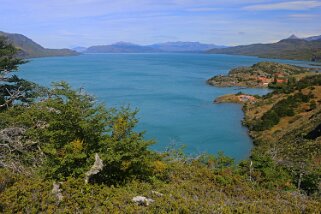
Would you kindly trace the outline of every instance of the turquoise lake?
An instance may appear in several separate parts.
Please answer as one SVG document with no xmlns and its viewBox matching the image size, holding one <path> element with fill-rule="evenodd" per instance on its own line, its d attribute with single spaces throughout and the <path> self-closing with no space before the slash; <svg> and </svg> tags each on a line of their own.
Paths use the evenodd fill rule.
<svg viewBox="0 0 321 214">
<path fill-rule="evenodd" d="M 252 142 L 248 135 L 246 128 L 241 125 L 243 114 L 240 106 L 236 104 L 213 104 L 213 100 L 217 97 L 229 93 L 238 93 L 238 88 L 218 88 L 206 85 L 206 80 L 214 75 L 225 74 L 232 68 L 240 66 L 248 66 L 258 62 L 268 60 L 254 57 L 198 54 L 86 54 L 73 57 L 59 57 L 32 59 L 29 63 L 22 65 L 18 76 L 47 86 L 54 81 L 67 81 L 75 88 L 84 87 L 87 92 L 95 96 L 99 102 L 105 103 L 107 107 L 115 107 L 129 104 L 133 108 L 139 108 L 138 118 L 140 122 L 136 130 L 146 130 L 146 139 L 154 139 L 157 143 L 151 147 L 157 151 L 161 151 L 172 145 L 178 146 L 183 145 L 187 146 L 184 152 L 195 155 L 206 152 L 214 154 L 221 151 L 237 160 L 248 158 L 252 146 Z M 265 94 L 269 90 L 259 89 L 242 89 L 241 91 L 254 94 Z M 280 60 L 269 60 L 274 61 L 301 65 L 305 65 L 305 62 Z"/>
</svg>

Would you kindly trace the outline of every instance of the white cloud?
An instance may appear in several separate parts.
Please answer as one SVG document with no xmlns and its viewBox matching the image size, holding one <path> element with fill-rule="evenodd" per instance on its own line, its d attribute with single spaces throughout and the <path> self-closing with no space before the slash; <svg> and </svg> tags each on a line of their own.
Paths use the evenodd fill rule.
<svg viewBox="0 0 321 214">
<path fill-rule="evenodd" d="M 314 14 L 292 14 L 288 15 L 289 18 L 298 19 L 311 19 L 318 18 L 318 15 Z"/>
<path fill-rule="evenodd" d="M 54 48 L 75 45 L 82 45 L 107 44 L 116 42 L 121 40 L 135 43 L 146 44 L 158 42 L 182 40 L 199 41 L 208 43 L 227 44 L 243 44 L 273 41 L 284 38 L 293 33 L 301 35 L 307 34 L 316 35 L 320 34 L 320 25 L 318 21 L 321 15 L 321 0 L 214 0 L 79 0 L 0 0 L 0 12 L 1 16 L 0 25 L 3 31 L 22 33 L 32 38 L 44 46 Z M 263 16 L 259 13 L 250 13 L 242 11 L 245 6 L 249 10 L 268 10 L 270 16 Z M 283 13 L 274 13 L 275 8 L 291 10 Z M 315 7 L 319 7 L 314 10 L 306 10 Z M 246 33 L 245 37 L 242 32 Z"/>
<path fill-rule="evenodd" d="M 266 4 L 259 4 L 243 7 L 243 9 L 248 10 L 306 10 L 314 8 L 319 7 L 321 6 L 321 2 L 319 1 L 289 1 L 287 2 L 276 3 Z"/>
</svg>

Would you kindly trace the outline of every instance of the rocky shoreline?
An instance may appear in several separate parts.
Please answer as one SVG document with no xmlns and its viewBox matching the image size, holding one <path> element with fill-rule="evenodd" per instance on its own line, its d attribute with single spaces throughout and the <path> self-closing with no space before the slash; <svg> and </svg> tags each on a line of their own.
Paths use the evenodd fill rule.
<svg viewBox="0 0 321 214">
<path fill-rule="evenodd" d="M 256 96 L 240 93 L 236 94 L 229 94 L 218 97 L 214 100 L 214 103 L 218 104 L 223 103 L 233 103 L 244 104 L 248 102 L 253 103 L 255 103 L 257 101 L 258 97 Z"/>
<path fill-rule="evenodd" d="M 307 74 L 306 69 L 301 72 L 293 72 L 292 74 L 288 71 L 287 79 L 294 82 L 285 82 L 274 88 L 272 92 L 264 96 L 254 96 L 240 93 L 223 95 L 215 99 L 214 103 L 234 103 L 241 104 L 244 115 L 242 122 L 248 129 L 249 135 L 253 140 L 254 146 L 250 156 L 254 163 L 256 157 L 263 157 L 267 160 L 271 160 L 275 165 L 284 169 L 292 173 L 291 175 L 294 182 L 297 182 L 297 187 L 302 188 L 310 194 L 321 189 L 321 171 L 320 173 L 321 159 L 321 74 L 314 72 Z M 303 187 L 303 182 L 309 182 L 310 187 Z M 241 82 L 237 85 L 243 84 L 248 85 L 247 83 Z M 219 86 L 229 84 L 225 82 Z"/>
</svg>

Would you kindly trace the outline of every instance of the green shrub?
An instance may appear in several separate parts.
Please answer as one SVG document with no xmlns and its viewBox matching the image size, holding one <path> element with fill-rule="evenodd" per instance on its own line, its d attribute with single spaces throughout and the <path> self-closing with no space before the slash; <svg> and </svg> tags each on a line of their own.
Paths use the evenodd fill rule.
<svg viewBox="0 0 321 214">
<path fill-rule="evenodd" d="M 260 121 L 250 127 L 253 130 L 257 131 L 261 131 L 266 130 L 271 128 L 275 125 L 278 124 L 281 118 L 287 116 L 294 116 L 295 114 L 295 108 L 297 108 L 299 104 L 304 102 L 305 103 L 309 102 L 312 97 L 311 93 L 310 95 L 305 95 L 301 92 L 299 92 L 293 95 L 288 96 L 286 99 L 281 100 L 273 106 L 270 110 L 263 114 L 263 115 Z"/>
<path fill-rule="evenodd" d="M 0 115 L 4 120 L 3 124 L 7 127 L 26 127 L 26 132 L 23 138 L 23 143 L 32 142 L 34 146 L 30 147 L 23 153 L 17 151 L 16 156 L 26 168 L 41 164 L 41 174 L 49 178 L 63 180 L 69 176 L 78 177 L 84 177 L 85 173 L 94 163 L 94 159 L 96 152 L 103 161 L 104 166 L 103 170 L 93 180 L 109 184 L 123 183 L 134 178 L 148 179 L 153 169 L 153 163 L 157 158 L 157 154 L 147 149 L 153 142 L 144 140 L 143 133 L 134 131 L 137 121 L 135 117 L 137 111 L 132 111 L 128 108 L 114 109 L 107 109 L 102 105 L 96 104 L 91 96 L 74 91 L 65 83 L 56 83 L 51 91 L 49 90 L 50 96 L 45 99 L 41 102 L 34 103 L 29 107 L 12 108 Z"/>
</svg>

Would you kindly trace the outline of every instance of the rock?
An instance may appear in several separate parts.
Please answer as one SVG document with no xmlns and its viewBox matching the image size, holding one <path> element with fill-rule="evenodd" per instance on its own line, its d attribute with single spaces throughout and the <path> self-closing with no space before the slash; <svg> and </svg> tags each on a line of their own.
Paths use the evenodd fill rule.
<svg viewBox="0 0 321 214">
<path fill-rule="evenodd" d="M 154 200 L 149 198 L 147 198 L 143 196 L 137 196 L 135 197 L 131 200 L 139 205 L 144 206 L 149 206 L 150 204 L 150 203 L 154 202 Z"/>
<path fill-rule="evenodd" d="M 95 161 L 93 165 L 89 171 L 85 173 L 86 177 L 85 175 L 85 183 L 87 184 L 89 180 L 89 178 L 93 175 L 97 174 L 102 170 L 104 165 L 103 166 L 103 161 L 102 161 L 97 153 L 95 155 Z"/>
<path fill-rule="evenodd" d="M 63 200 L 63 196 L 61 192 L 63 191 L 60 189 L 60 187 L 61 183 L 55 183 L 54 181 L 53 186 L 52 193 L 56 196 L 57 200 L 58 204 L 59 203 Z"/>
</svg>

